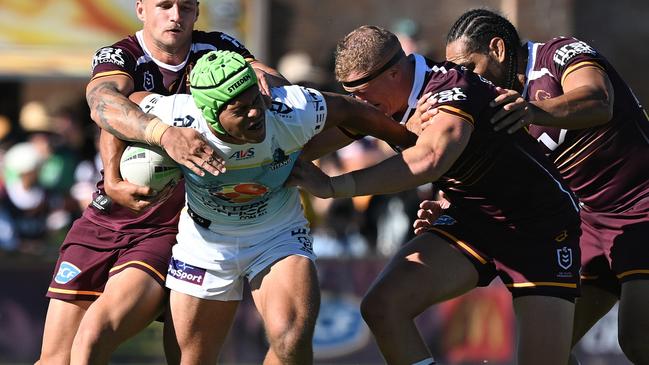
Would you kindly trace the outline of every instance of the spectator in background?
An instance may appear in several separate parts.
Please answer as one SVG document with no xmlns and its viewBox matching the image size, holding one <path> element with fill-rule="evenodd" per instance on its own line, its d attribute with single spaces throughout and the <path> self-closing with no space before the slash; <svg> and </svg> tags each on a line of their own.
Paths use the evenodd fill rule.
<svg viewBox="0 0 649 365">
<path fill-rule="evenodd" d="M 405 54 L 409 55 L 413 53 L 420 53 L 418 37 L 419 31 L 419 26 L 417 22 L 410 18 L 399 18 L 393 23 L 392 27 L 392 31 L 397 37 L 400 43 Z"/>
<path fill-rule="evenodd" d="M 38 182 L 38 177 L 44 158 L 32 142 L 22 142 L 11 147 L 4 156 L 4 169 L 3 173 L 6 186 L 5 212 L 1 214 L 3 219 L 2 226 L 9 226 L 12 232 L 4 233 L 3 245 L 9 250 L 18 250 L 28 253 L 43 253 L 42 243 L 47 231 L 46 223 L 49 210 L 48 199 L 45 189 Z"/>
<path fill-rule="evenodd" d="M 13 220 L 10 212 L 4 174 L 5 168 L 5 156 L 6 150 L 11 146 L 12 142 L 11 137 L 12 127 L 10 119 L 3 115 L 0 115 L 0 254 L 17 250 L 18 246 L 18 240 L 14 226 Z"/>
<path fill-rule="evenodd" d="M 42 163 L 38 175 L 38 184 L 47 192 L 49 213 L 46 220 L 47 234 L 41 237 L 41 244 L 48 254 L 54 253 L 63 239 L 73 220 L 81 215 L 81 211 L 70 194 L 70 189 L 74 181 L 74 171 L 79 161 L 80 154 L 70 142 L 72 137 L 80 134 L 82 130 L 79 125 L 79 131 L 73 131 L 75 127 L 65 127 L 64 122 L 72 116 L 65 110 L 71 110 L 73 104 L 68 101 L 59 103 L 59 107 L 52 112 L 52 108 L 48 109 L 43 102 L 32 101 L 25 104 L 21 109 L 19 118 L 20 126 L 26 134 L 26 138 L 38 151 L 42 159 Z"/>
<path fill-rule="evenodd" d="M 311 57 L 305 52 L 296 51 L 287 53 L 280 58 L 278 62 L 278 72 L 284 76 L 291 83 L 320 90 L 324 86 L 329 83 L 327 74 L 320 68 L 314 65 Z"/>
</svg>

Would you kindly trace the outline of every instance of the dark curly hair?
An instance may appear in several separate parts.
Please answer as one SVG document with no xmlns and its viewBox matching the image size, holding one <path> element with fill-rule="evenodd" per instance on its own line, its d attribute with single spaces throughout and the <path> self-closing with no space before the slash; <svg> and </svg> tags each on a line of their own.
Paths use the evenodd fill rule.
<svg viewBox="0 0 649 365">
<path fill-rule="evenodd" d="M 506 52 L 506 62 L 507 66 L 506 85 L 507 88 L 512 88 L 516 79 L 516 75 L 518 64 L 518 60 L 517 56 L 521 42 L 518 34 L 514 26 L 503 16 L 495 12 L 484 9 L 474 9 L 466 12 L 453 24 L 447 36 L 446 41 L 447 45 L 461 38 L 465 38 L 468 52 L 473 52 L 488 53 L 490 40 L 496 37 L 502 38 L 505 44 Z"/>
</svg>

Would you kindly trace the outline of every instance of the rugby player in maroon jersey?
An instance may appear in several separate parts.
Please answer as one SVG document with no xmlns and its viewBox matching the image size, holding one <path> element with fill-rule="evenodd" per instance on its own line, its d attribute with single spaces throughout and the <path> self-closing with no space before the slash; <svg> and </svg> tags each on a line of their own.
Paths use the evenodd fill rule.
<svg viewBox="0 0 649 365">
<path fill-rule="evenodd" d="M 587 332 L 619 300 L 619 342 L 626 356 L 635 364 L 649 364 L 649 349 L 646 339 L 649 328 L 649 318 L 646 314 L 646 304 L 649 300 L 649 161 L 649 118 L 629 87 L 612 66 L 599 52 L 584 42 L 571 37 L 558 37 L 543 43 L 521 43 L 516 30 L 508 20 L 496 13 L 482 9 L 467 11 L 454 24 L 448 34 L 446 54 L 448 60 L 464 65 L 503 88 L 493 104 L 505 107 L 491 119 L 496 129 L 512 132 L 528 126 L 530 134 L 537 140 L 581 202 L 582 294 L 576 305 L 573 347 Z"/>
<path fill-rule="evenodd" d="M 150 188 L 137 186 L 121 180 L 118 169 L 121 154 L 126 145 L 123 140 L 146 139 L 149 143 L 161 146 L 175 160 L 202 175 L 202 169 L 214 174 L 223 171 L 222 162 L 197 132 L 190 128 L 169 127 L 144 112 L 126 96 L 135 91 L 151 91 L 161 94 L 188 93 L 187 76 L 193 64 L 206 52 L 222 49 L 235 51 L 251 62 L 259 76 L 262 89 L 266 89 L 267 71 L 277 76 L 275 71 L 257 61 L 245 47 L 231 36 L 218 32 L 203 32 L 193 30 L 198 14 L 198 2 L 194 0 L 137 0 L 135 9 L 144 29 L 116 43 L 98 50 L 92 61 L 92 78 L 87 87 L 87 98 L 93 120 L 102 128 L 100 147 L 104 169 L 104 180 L 99 182 L 93 203 L 74 224 L 63 243 L 47 295 L 50 299 L 39 364 L 65 364 L 108 363 L 111 353 L 123 342 L 143 329 L 162 313 L 166 298 L 164 281 L 177 229 L 178 215 L 184 203 L 184 184 L 179 184 L 171 191 L 165 192 L 166 199 L 163 203 Z M 174 346 L 165 346 L 168 363 L 177 363 L 179 359 Z M 147 209 L 143 214 L 133 213 Z M 107 195 L 114 199 L 112 205 Z"/>
<path fill-rule="evenodd" d="M 428 127 L 421 131 L 416 145 L 375 166 L 336 177 L 326 176 L 312 164 L 304 162 L 294 170 L 292 182 L 320 197 L 343 197 L 396 192 L 432 182 L 446 193 L 452 205 L 430 230 L 407 243 L 391 260 L 363 299 L 361 310 L 375 337 L 386 361 L 391 364 L 432 364 L 434 360 L 412 320 L 430 306 L 462 294 L 478 286 L 486 286 L 498 275 L 511 292 L 518 322 L 518 364 L 565 364 L 569 355 L 575 299 L 579 292 L 579 220 L 577 202 L 534 140 L 524 130 L 510 135 L 494 131 L 489 120 L 499 109 L 488 105 L 498 93 L 492 84 L 463 67 L 447 62 L 433 62 L 419 55 L 405 56 L 395 35 L 380 27 L 364 26 L 351 32 L 338 45 L 336 55 L 336 77 L 348 91 L 377 107 L 386 114 L 407 119 L 417 108 L 417 100 L 422 99 L 418 112 L 409 118 L 408 124 L 427 118 L 428 107 L 437 107 L 439 111 Z"/>
</svg>

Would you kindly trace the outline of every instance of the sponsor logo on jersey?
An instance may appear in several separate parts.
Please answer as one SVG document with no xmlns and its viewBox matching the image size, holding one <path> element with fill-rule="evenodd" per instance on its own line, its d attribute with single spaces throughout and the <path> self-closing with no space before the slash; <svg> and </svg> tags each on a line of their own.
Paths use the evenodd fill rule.
<svg viewBox="0 0 649 365">
<path fill-rule="evenodd" d="M 558 265 L 565 270 L 567 270 L 571 267 L 573 262 L 573 258 L 572 249 L 565 246 L 561 248 L 556 250 L 557 254 L 557 257 Z"/>
<path fill-rule="evenodd" d="M 125 63 L 123 56 L 123 50 L 118 48 L 108 47 L 104 47 L 96 52 L 93 58 L 92 65 L 93 70 L 97 65 L 105 63 L 112 63 L 120 67 L 123 67 Z"/>
<path fill-rule="evenodd" d="M 314 128 L 317 132 L 321 128 L 324 123 L 326 119 L 326 110 L 324 97 L 313 90 L 312 89 L 304 88 L 307 92 L 310 98 L 307 102 L 313 104 L 314 109 L 316 113 L 315 117 L 316 121 Z"/>
<path fill-rule="evenodd" d="M 190 127 L 190 126 L 196 129 L 196 126 L 192 126 L 193 122 L 194 123 L 195 119 L 193 116 L 189 115 L 185 115 L 184 117 L 178 117 L 174 118 L 173 125 L 173 126 L 178 127 Z"/>
<path fill-rule="evenodd" d="M 192 284 L 198 285 L 202 285 L 206 273 L 206 269 L 195 267 L 187 264 L 182 261 L 172 258 L 169 264 L 168 271 L 168 275 L 177 279 L 188 282 Z"/>
<path fill-rule="evenodd" d="M 317 359 L 329 359 L 343 356 L 354 352 L 365 347 L 370 342 L 370 330 L 364 322 L 360 313 L 359 301 L 356 297 L 350 296 L 333 295 L 323 292 L 319 314 L 316 322 L 313 340 L 313 345 L 314 357 Z"/>
<path fill-rule="evenodd" d="M 241 78 L 227 88 L 228 93 L 232 93 L 233 92 L 243 84 L 251 79 L 251 75 L 250 74 L 246 74 Z"/>
<path fill-rule="evenodd" d="M 272 112 L 285 116 L 293 111 L 293 109 L 287 105 L 279 101 L 273 100 L 269 109 Z"/>
<path fill-rule="evenodd" d="M 269 198 L 261 198 L 261 200 L 249 204 L 229 205 L 224 205 L 201 196 L 201 203 L 205 206 L 212 209 L 215 213 L 227 216 L 228 217 L 238 217 L 239 220 L 246 220 L 258 218 L 268 213 L 267 209 Z"/>
<path fill-rule="evenodd" d="M 458 87 L 454 87 L 454 88 L 447 90 L 440 91 L 432 95 L 430 99 L 433 99 L 433 103 L 439 104 L 444 103 L 455 101 L 467 100 L 467 96 L 462 89 Z"/>
<path fill-rule="evenodd" d="M 77 276 L 81 271 L 80 269 L 71 263 L 66 261 L 62 261 L 60 265 L 57 273 L 54 279 L 55 282 L 59 284 L 65 284 L 69 282 Z"/>
<path fill-rule="evenodd" d="M 562 66 L 563 66 L 571 59 L 577 55 L 582 54 L 589 54 L 594 55 L 597 53 L 594 49 L 584 42 L 578 41 L 563 46 L 556 50 L 553 59 L 554 62 Z"/>
<path fill-rule="evenodd" d="M 153 76 L 149 71 L 145 71 L 143 75 L 143 86 L 144 90 L 149 91 L 153 90 L 154 88 L 154 80 Z"/>
<path fill-rule="evenodd" d="M 276 148 L 273 153 L 273 160 L 270 166 L 271 170 L 275 170 L 285 166 L 290 163 L 290 157 L 286 155 L 284 151 L 280 148 Z"/>
<path fill-rule="evenodd" d="M 443 66 L 439 67 L 438 65 L 434 65 L 430 70 L 434 73 L 442 72 L 440 73 L 445 74 L 448 72 L 446 68 Z M 464 70 L 468 70 L 466 67 L 462 66 L 460 67 Z"/>
<path fill-rule="evenodd" d="M 210 195 L 220 199 L 229 203 L 245 203 L 257 199 L 266 194 L 269 190 L 269 188 L 263 185 L 256 183 L 250 182 L 248 183 L 242 183 L 222 185 L 214 189 L 209 190 Z"/>
<path fill-rule="evenodd" d="M 313 254 L 313 242 L 311 237 L 308 233 L 308 230 L 305 228 L 299 228 L 291 231 L 291 236 L 296 237 L 296 238 L 301 246 L 299 249 L 310 254 Z"/>
<path fill-rule="evenodd" d="M 252 158 L 255 156 L 255 152 L 254 147 L 252 147 L 245 150 L 240 150 L 235 152 L 231 155 L 230 155 L 229 159 L 242 160 L 244 160 Z"/>
</svg>

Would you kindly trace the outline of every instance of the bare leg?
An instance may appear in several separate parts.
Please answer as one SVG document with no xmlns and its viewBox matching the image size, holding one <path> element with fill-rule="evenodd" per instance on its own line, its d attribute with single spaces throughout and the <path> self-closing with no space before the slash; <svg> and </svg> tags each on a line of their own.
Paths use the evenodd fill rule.
<svg viewBox="0 0 649 365">
<path fill-rule="evenodd" d="M 649 348 L 647 338 L 649 331 L 649 317 L 647 314 L 647 306 L 649 303 L 649 280 L 634 280 L 622 283 L 621 297 L 620 300 L 618 322 L 619 320 L 619 342 L 624 353 L 631 362 L 637 365 L 649 365 Z"/>
<path fill-rule="evenodd" d="M 572 344 L 573 349 L 585 334 L 614 306 L 618 299 L 614 294 L 593 285 L 582 284 L 581 295 L 576 301 L 574 326 Z M 569 363 L 572 365 L 577 365 L 578 363 L 575 357 L 571 355 L 571 359 Z"/>
<path fill-rule="evenodd" d="M 168 347 L 174 346 L 180 350 L 180 364 L 215 364 L 230 327 L 234 318 L 239 301 L 222 301 L 201 299 L 172 290 L 170 294 L 168 319 L 165 323 L 165 341 Z M 172 363 L 176 363 L 179 359 L 170 359 Z"/>
<path fill-rule="evenodd" d="M 474 288 L 478 280 L 478 274 L 472 263 L 456 249 L 447 242 L 434 234 L 424 234 L 413 239 L 397 253 L 382 272 L 365 297 L 361 306 L 363 317 L 370 327 L 385 359 L 388 364 L 412 364 L 432 356 L 423 341 L 413 321 L 415 317 L 431 305 L 460 295 Z"/>
<path fill-rule="evenodd" d="M 87 309 L 92 303 L 91 301 L 64 301 L 56 299 L 50 299 L 45 323 L 41 353 L 40 358 L 36 363 L 40 365 L 59 364 L 70 364 L 70 353 L 73 341 L 80 323 Z"/>
<path fill-rule="evenodd" d="M 265 365 L 276 364 L 288 364 L 305 365 L 313 363 L 312 339 L 320 302 L 318 282 L 314 264 L 307 258 L 300 256 L 290 256 L 276 262 L 272 266 L 256 276 L 251 282 L 252 295 L 256 305 L 264 321 L 265 328 L 270 342 L 270 349 L 264 361 Z"/>
<path fill-rule="evenodd" d="M 518 364 L 527 365 L 568 364 L 574 317 L 574 304 L 564 299 L 546 296 L 523 296 L 514 299 L 514 307 L 516 315 L 518 328 Z"/>
<path fill-rule="evenodd" d="M 142 270 L 134 268 L 128 268 L 109 279 L 102 294 L 88 309 L 80 324 L 72 346 L 71 364 L 107 364 L 113 351 L 123 342 L 148 326 L 161 312 L 165 295 L 164 288 L 154 279 Z"/>
</svg>

